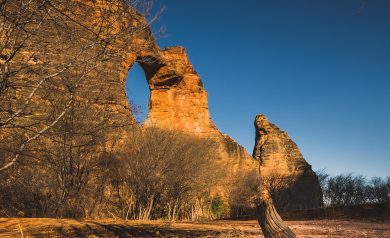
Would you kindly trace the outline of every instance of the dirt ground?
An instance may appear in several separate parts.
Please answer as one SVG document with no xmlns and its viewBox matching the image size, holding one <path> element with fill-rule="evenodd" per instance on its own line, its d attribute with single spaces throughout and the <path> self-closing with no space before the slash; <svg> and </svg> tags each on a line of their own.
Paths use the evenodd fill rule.
<svg viewBox="0 0 390 238">
<path fill-rule="evenodd" d="M 257 221 L 237 221 L 227 220 L 199 223 L 170 223 L 158 221 L 146 222 L 130 221 L 130 222 L 114 220 L 84 220 L 56 219 L 34 218 L 30 219 L 0 218 L 0 237 L 9 238 L 26 237 L 81 237 L 90 238 L 105 237 L 109 238 L 124 237 L 250 237 L 262 237 Z M 314 221 L 288 221 L 287 223 L 297 235 L 299 237 L 306 237 L 321 238 L 330 237 L 335 238 L 341 237 L 356 238 L 354 237 L 390 238 L 390 222 L 378 221 L 374 222 L 335 220 L 316 220 Z"/>
</svg>

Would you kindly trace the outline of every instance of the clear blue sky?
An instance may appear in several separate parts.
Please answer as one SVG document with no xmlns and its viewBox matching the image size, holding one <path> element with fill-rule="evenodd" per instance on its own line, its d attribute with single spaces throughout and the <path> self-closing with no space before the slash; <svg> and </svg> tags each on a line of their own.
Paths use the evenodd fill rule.
<svg viewBox="0 0 390 238">
<path fill-rule="evenodd" d="M 202 79 L 209 94 L 209 105 L 211 116 L 219 129 L 228 134 L 245 147 L 251 153 L 254 142 L 253 120 L 256 114 L 266 114 L 270 120 L 288 133 L 298 145 L 307 161 L 312 165 L 314 170 L 325 168 L 331 174 L 352 172 L 370 177 L 390 175 L 390 0 L 369 0 L 361 15 L 355 16 L 361 5 L 361 0 L 303 1 L 279 0 L 271 1 L 249 0 L 201 0 L 193 1 L 171 0 L 159 0 L 156 7 L 164 4 L 168 10 L 161 16 L 161 22 L 166 28 L 168 37 L 157 39 L 161 47 L 179 45 L 186 47 L 191 61 Z M 137 66 L 130 71 L 128 83 L 128 93 L 130 98 L 143 107 L 146 114 L 149 93 L 143 73 Z"/>
</svg>

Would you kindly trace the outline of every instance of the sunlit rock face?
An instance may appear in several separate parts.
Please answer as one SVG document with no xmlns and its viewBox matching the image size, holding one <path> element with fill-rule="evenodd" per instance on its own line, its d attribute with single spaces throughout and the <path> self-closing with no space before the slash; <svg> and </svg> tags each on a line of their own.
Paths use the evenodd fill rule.
<svg viewBox="0 0 390 238">
<path fill-rule="evenodd" d="M 203 136 L 210 136 L 215 137 L 219 134 L 213 122 L 211 121 L 208 108 L 207 93 L 200 78 L 193 68 L 187 57 L 186 50 L 182 47 L 172 47 L 164 50 L 160 53 L 165 64 L 153 74 L 147 76 L 150 89 L 149 112 L 147 118 L 144 123 L 145 127 L 155 126 L 160 128 L 164 128 L 193 133 Z"/>
<path fill-rule="evenodd" d="M 149 112 L 143 126 L 146 127 L 155 127 L 183 132 L 202 137 L 212 139 L 218 142 L 219 146 L 218 152 L 220 160 L 220 164 L 227 169 L 227 176 L 231 177 L 240 173 L 257 170 L 258 164 L 246 151 L 243 147 L 238 144 L 232 139 L 218 130 L 210 117 L 208 105 L 208 97 L 207 92 L 204 88 L 202 80 L 194 69 L 188 58 L 185 48 L 181 47 L 170 47 L 161 51 L 161 61 L 162 65 L 156 70 L 152 64 L 144 63 L 140 63 L 144 69 L 150 89 Z"/>
<path fill-rule="evenodd" d="M 281 130 L 275 125 L 269 122 L 265 115 L 259 115 L 255 117 L 256 138 L 255 147 L 252 156 L 260 162 L 261 175 L 266 178 L 274 177 L 285 178 L 288 185 L 284 195 L 288 198 L 288 203 L 281 206 L 286 209 L 299 209 L 316 208 L 322 206 L 322 192 L 316 175 L 312 170 L 311 165 L 306 162 L 301 153 L 297 145 L 292 141 L 287 132 Z"/>
<path fill-rule="evenodd" d="M 31 11 L 35 13 L 31 22 L 40 22 L 40 26 L 30 25 L 34 33 L 23 45 L 23 54 L 19 54 L 13 59 L 19 63 L 13 65 L 22 69 L 20 75 L 14 76 L 23 79 L 30 69 L 37 74 L 29 74 L 29 85 L 20 97 L 20 101 L 26 99 L 34 86 L 46 75 L 56 75 L 42 83 L 42 88 L 50 88 L 50 96 L 46 91 L 38 90 L 31 104 L 34 109 L 26 120 L 39 122 L 34 130 L 39 132 L 42 118 L 50 119 L 61 112 L 71 97 L 86 106 L 88 110 L 80 109 L 77 114 L 85 114 L 84 120 L 87 125 L 95 123 L 105 129 L 102 141 L 114 144 L 121 144 L 119 151 L 132 141 L 129 135 L 136 124 L 125 90 L 125 83 L 128 72 L 134 63 L 139 63 L 144 70 L 151 92 L 149 115 L 145 122 L 145 127 L 151 126 L 184 132 L 218 141 L 221 166 L 229 167 L 229 173 L 246 167 L 255 168 L 257 163 L 243 148 L 228 137 L 219 132 L 210 118 L 206 92 L 200 79 L 188 59 L 184 47 L 174 47 L 161 50 L 154 40 L 147 22 L 136 10 L 121 0 L 105 1 L 62 0 L 44 1 L 39 0 L 31 4 Z M 10 14 L 19 8 L 18 1 L 7 1 L 4 11 Z M 50 12 L 55 21 L 45 16 Z M 25 71 L 25 62 L 32 62 Z M 32 54 L 35 62 L 29 60 Z M 41 137 L 43 145 L 45 139 Z M 2 137 L 6 133 L 2 131 Z M 3 143 L 4 147 L 9 143 Z"/>
<path fill-rule="evenodd" d="M 309 165 L 304 159 L 297 146 L 289 137 L 287 133 L 282 131 L 270 122 L 263 116 L 256 117 L 257 136 L 254 157 L 250 156 L 244 148 L 227 135 L 220 132 L 210 118 L 207 94 L 201 79 L 194 69 L 188 58 L 185 48 L 181 47 L 171 47 L 160 51 L 158 63 L 152 62 L 141 63 L 150 87 L 149 112 L 147 118 L 143 124 L 144 127 L 155 127 L 183 132 L 198 136 L 215 140 L 219 145 L 217 153 L 221 167 L 226 171 L 225 178 L 226 184 L 219 187 L 218 192 L 224 194 L 232 178 L 239 177 L 243 175 L 258 172 L 260 161 L 262 165 L 262 176 L 269 177 L 275 174 L 286 176 L 292 181 L 288 189 L 285 196 L 289 196 L 288 203 L 282 207 L 286 209 L 304 209 L 322 206 L 322 196 L 317 177 Z"/>
<path fill-rule="evenodd" d="M 38 62 L 28 66 L 37 74 L 30 77 L 32 86 L 36 85 L 43 76 L 64 66 L 66 70 L 43 85 L 47 87 L 55 85 L 58 93 L 50 98 L 45 91 L 38 91 L 31 105 L 36 109 L 28 120 L 44 121 L 39 117 L 50 118 L 51 109 L 47 105 L 58 99 L 57 105 L 62 106 L 72 91 L 67 85 L 74 86 L 80 78 L 77 94 L 77 100 L 88 103 L 91 117 L 85 118 L 86 122 L 99 122 L 106 128 L 110 128 L 104 141 L 110 142 L 117 138 L 123 146 L 118 150 L 133 142 L 128 138 L 129 130 L 136 124 L 125 93 L 125 81 L 129 70 L 134 63 L 138 62 L 144 70 L 150 88 L 149 113 L 143 126 L 175 130 L 214 140 L 218 143 L 218 155 L 220 167 L 226 169 L 225 178 L 233 178 L 241 174 L 257 172 L 260 160 L 271 167 L 300 178 L 308 177 L 307 188 L 318 188 L 309 165 L 304 161 L 295 144 L 288 144 L 288 135 L 274 146 L 290 145 L 288 152 L 280 149 L 266 149 L 275 153 L 294 155 L 294 159 L 276 159 L 280 162 L 266 162 L 268 157 L 253 159 L 243 147 L 217 129 L 209 114 L 207 93 L 200 78 L 189 61 L 185 49 L 181 47 L 174 47 L 161 50 L 151 35 L 150 29 L 145 19 L 135 10 L 120 0 L 107 1 L 57 0 L 50 2 L 49 10 L 63 25 L 59 25 L 54 21 L 46 19 L 47 12 L 37 11 L 36 19 L 44 19 L 24 47 L 25 52 L 15 59 L 23 67 L 33 52 Z M 11 5 L 9 11 L 13 13 L 14 2 L 8 1 Z M 44 47 L 44 51 L 35 51 L 38 46 Z M 226 191 L 227 187 L 221 187 L 220 191 Z M 313 200 L 308 193 L 308 202 Z M 40 72 L 44 67 L 48 72 Z M 71 67 L 66 66 L 74 61 Z M 46 139 L 42 137 L 42 145 Z M 48 1 L 41 1 L 48 5 Z"/>
<path fill-rule="evenodd" d="M 0 19 L 2 27 L 0 37 L 3 52 L 10 52 L 15 48 L 19 49 L 10 63 L 12 68 L 16 73 L 12 75 L 12 82 L 22 82 L 18 87 L 0 94 L 8 100 L 0 99 L 0 109 L 5 108 L 5 101 L 10 112 L 19 110 L 26 101 L 29 108 L 23 111 L 26 115 L 17 117 L 12 121 L 16 126 L 8 128 L 2 128 L 1 137 L 7 137 L 9 141 L 16 141 L 20 144 L 34 136 L 35 132 L 54 122 L 66 109 L 68 105 L 85 105 L 89 110 L 80 109 L 85 115 L 85 122 L 99 124 L 106 129 L 110 128 L 110 135 L 106 138 L 111 138 L 116 135 L 125 144 L 124 138 L 128 135 L 127 129 L 134 124 L 125 91 L 125 80 L 129 69 L 134 62 L 152 55 L 158 58 L 159 49 L 150 33 L 150 29 L 144 17 L 122 0 L 107 1 L 103 0 L 90 1 L 80 0 L 55 0 L 51 1 L 38 0 L 34 1 L 6 1 L 1 4 L 2 16 L 8 16 Z M 16 149 L 7 147 L 11 144 L 1 138 L 0 148 L 4 151 L 11 151 Z M 45 144 L 50 131 L 46 135 L 38 138 L 35 144 Z M 19 26 L 15 27 L 16 34 L 9 31 L 8 25 L 18 24 L 22 22 Z M 0 118 L 7 117 L 7 112 L 0 110 Z M 4 40 L 9 32 L 12 38 Z M 19 130 L 28 127 L 28 131 Z M 30 142 L 27 147 L 34 145 Z M 2 53 L 3 58 L 8 55 Z M 30 100 L 28 95 L 33 95 Z"/>
</svg>

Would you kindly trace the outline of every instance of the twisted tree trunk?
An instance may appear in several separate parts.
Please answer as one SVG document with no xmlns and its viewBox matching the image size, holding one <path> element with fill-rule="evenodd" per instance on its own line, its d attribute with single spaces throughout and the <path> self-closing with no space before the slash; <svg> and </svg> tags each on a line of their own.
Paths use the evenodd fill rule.
<svg viewBox="0 0 390 238">
<path fill-rule="evenodd" d="M 276 210 L 271 196 L 268 188 L 264 181 L 262 173 L 262 166 L 260 163 L 259 170 L 259 178 L 260 182 L 259 191 L 259 195 L 257 205 L 257 215 L 258 221 L 265 238 L 296 238 L 296 236 L 289 227 L 285 224 L 280 216 Z"/>
<path fill-rule="evenodd" d="M 291 230 L 287 225 L 285 225 L 282 219 L 277 212 L 273 203 L 272 197 L 271 197 L 262 177 L 261 170 L 261 165 L 260 168 L 260 180 L 259 197 L 259 201 L 257 204 L 257 213 L 258 221 L 265 238 L 296 238 L 295 234 Z"/>
</svg>

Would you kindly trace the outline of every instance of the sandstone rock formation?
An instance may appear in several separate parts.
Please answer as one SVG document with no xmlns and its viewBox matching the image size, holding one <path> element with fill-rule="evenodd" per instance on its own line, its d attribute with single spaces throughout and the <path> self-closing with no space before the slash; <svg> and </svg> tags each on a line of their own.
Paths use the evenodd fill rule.
<svg viewBox="0 0 390 238">
<path fill-rule="evenodd" d="M 149 84 L 150 90 L 149 113 L 143 125 L 147 127 L 154 126 L 164 128 L 177 130 L 185 132 L 195 133 L 204 137 L 217 137 L 219 134 L 213 122 L 211 121 L 208 108 L 207 93 L 203 87 L 203 83 L 193 68 L 188 59 L 185 48 L 181 47 L 174 47 L 165 49 L 161 52 L 162 58 L 165 63 L 156 73 L 152 74 L 147 73 L 147 79 Z"/>
<path fill-rule="evenodd" d="M 29 128 L 21 140 L 34 136 L 32 132 L 41 130 L 65 110 L 67 104 L 76 101 L 87 101 L 96 111 L 95 120 L 106 118 L 106 126 L 115 126 L 123 128 L 134 124 L 132 118 L 124 88 L 126 77 L 129 69 L 135 61 L 146 61 L 151 54 L 158 59 L 159 49 L 150 33 L 149 26 L 143 16 L 122 1 L 102 1 L 66 0 L 47 1 L 39 0 L 24 4 L 20 1 L 9 1 L 2 3 L 2 12 L 8 19 L 0 19 L 2 23 L 7 22 L 1 33 L 2 58 L 7 59 L 8 55 L 13 55 L 13 59 L 7 62 L 8 66 L 3 67 L 12 69 L 12 80 L 8 80 L 11 86 L 9 90 L 2 91 L 0 102 L 1 113 L 0 118 L 6 118 L 9 111 L 18 111 L 26 101 L 29 105 L 28 110 L 22 110 L 32 112 L 29 116 L 19 114 L 13 118 L 12 122 L 18 129 L 28 124 Z M 17 36 L 15 39 L 4 39 L 11 34 Z M 3 105 L 10 98 L 14 98 L 10 105 Z M 10 129 L 9 133 L 11 140 L 15 133 Z M 2 67 L 7 61 L 1 60 Z M 23 21 L 23 25 L 13 25 Z M 122 129 L 122 135 L 127 133 Z M 9 132 L 2 131 L 3 135 Z M 20 31 L 16 33 L 10 30 Z M 7 75 L 7 71 L 1 74 Z"/>
<path fill-rule="evenodd" d="M 150 90 L 149 113 L 143 125 L 145 127 L 155 127 L 179 131 L 215 140 L 219 143 L 219 154 L 221 166 L 227 169 L 227 177 L 235 177 L 258 170 L 258 163 L 247 153 L 245 149 L 229 137 L 218 130 L 209 115 L 207 93 L 200 78 L 189 61 L 185 49 L 181 47 L 172 47 L 163 50 L 160 55 L 162 64 L 158 70 L 150 71 L 147 65 L 141 63 L 145 71 Z M 302 208 L 317 207 L 321 205 L 321 192 L 317 178 L 310 166 L 303 158 L 296 144 L 288 137 L 287 133 L 281 131 L 275 126 L 269 123 L 263 115 L 256 118 L 258 122 L 257 147 L 261 146 L 265 151 L 261 158 L 263 169 L 263 176 L 268 177 L 279 175 L 294 178 L 289 190 L 294 198 L 289 200 L 289 204 L 284 204 L 283 208 Z M 316 195 L 298 192 L 307 188 L 311 189 Z M 265 131 L 270 134 L 260 137 L 259 131 Z M 259 154 L 253 156 L 259 161 Z M 263 144 L 266 139 L 267 143 Z"/>
<path fill-rule="evenodd" d="M 32 20 L 25 27 L 30 31 L 20 32 L 20 36 L 29 33 L 27 37 L 18 37 L 15 41 L 22 46 L 12 61 L 15 81 L 25 82 L 18 90 L 6 92 L 0 96 L 6 98 L 17 98 L 10 104 L 21 105 L 25 101 L 29 102 L 29 111 L 33 112 L 26 116 L 21 114 L 12 121 L 18 128 L 27 127 L 22 133 L 17 133 L 11 128 L 2 130 L 1 136 L 12 141 L 18 140 L 22 144 L 34 136 L 49 124 L 53 123 L 63 110 L 67 110 L 68 103 L 77 103 L 90 107 L 82 113 L 89 113 L 93 119 L 85 117 L 77 121 L 87 123 L 93 121 L 99 129 L 108 127 L 110 131 L 107 136 L 103 132 L 96 136 L 104 143 L 110 143 L 115 135 L 123 146 L 131 142 L 128 137 L 129 130 L 135 123 L 125 91 L 125 82 L 129 69 L 138 61 L 144 70 L 151 92 L 149 104 L 149 114 L 143 126 L 177 130 L 215 140 L 219 145 L 218 153 L 221 166 L 227 169 L 226 178 L 257 171 L 259 163 L 249 155 L 245 149 L 228 136 L 219 131 L 210 118 L 207 99 L 207 93 L 200 78 L 189 61 L 185 49 L 181 47 L 174 47 L 161 50 L 153 38 L 146 20 L 134 9 L 121 0 L 105 1 L 63 0 L 47 1 L 39 0 L 30 7 Z M 295 157 L 283 160 L 279 158 L 273 162 L 268 162 L 267 157 L 256 158 L 275 169 L 298 178 L 299 188 L 304 185 L 315 190 L 320 187 L 315 182 L 310 167 L 284 135 L 279 144 L 287 146 L 284 153 Z M 9 1 L 3 10 L 12 18 L 20 7 L 16 1 Z M 12 107 L 2 112 L 6 117 L 11 110 L 18 111 L 17 107 L 1 104 L 6 101 L 0 99 L 0 108 Z M 2 140 L 0 151 L 13 151 L 6 140 Z M 45 138 L 36 139 L 37 144 L 45 144 L 44 140 L 51 137 L 47 129 Z M 309 196 L 306 201 L 317 205 L 317 199 Z M 28 99 L 33 87 L 38 89 L 31 100 Z M 26 42 L 17 42 L 26 38 Z M 270 146 L 265 146 L 267 152 Z"/>
<path fill-rule="evenodd" d="M 156 127 L 166 129 L 174 130 L 215 140 L 219 143 L 219 154 L 221 165 L 229 169 L 227 176 L 231 177 L 240 173 L 257 170 L 257 162 L 247 153 L 245 149 L 229 137 L 218 130 L 210 117 L 208 107 L 208 98 L 207 93 L 200 78 L 189 61 L 184 47 L 172 47 L 161 50 L 161 61 L 164 64 L 156 71 L 151 73 L 147 65 L 140 63 L 145 70 L 150 89 L 149 112 L 147 118 L 143 124 L 144 127 Z"/>
<path fill-rule="evenodd" d="M 256 136 L 256 141 L 253 153 L 253 157 L 260 162 L 261 176 L 267 178 L 274 176 L 281 178 L 285 178 L 288 187 L 282 196 L 288 197 L 288 204 L 283 204 L 284 208 L 291 209 L 298 209 L 317 208 L 322 206 L 322 192 L 316 175 L 312 170 L 310 165 L 304 159 L 296 144 L 292 141 L 287 132 L 281 130 L 275 125 L 269 122 L 265 115 L 258 115 L 255 120 Z"/>
<path fill-rule="evenodd" d="M 21 140 L 20 144 L 15 145 L 5 142 L 0 145 L 0 151 L 12 151 L 12 147 L 34 148 L 33 142 L 47 144 L 46 139 L 51 136 L 39 137 L 30 143 L 24 144 L 28 139 L 36 136 L 36 131 L 41 131 L 48 124 L 52 124 L 71 105 L 77 105 L 74 119 L 86 130 L 78 134 L 85 134 L 95 131 L 102 132 L 89 137 L 99 138 L 99 143 L 110 149 L 114 143 L 119 151 L 131 142 L 130 131 L 136 124 L 131 111 L 125 91 L 125 82 L 129 69 L 138 62 L 144 70 L 151 90 L 150 111 L 145 126 L 177 130 L 218 141 L 221 167 L 227 167 L 226 176 L 231 178 L 233 174 L 257 169 L 257 162 L 239 145 L 229 137 L 219 132 L 210 118 L 208 109 L 207 94 L 203 87 L 202 82 L 189 61 L 184 48 L 176 47 L 161 50 L 152 36 L 148 23 L 137 11 L 121 0 L 107 1 L 58 0 L 52 1 L 39 0 L 29 5 L 25 12 L 31 13 L 32 19 L 26 26 L 32 34 L 21 32 L 17 40 L 29 39 L 19 43 L 21 47 L 11 63 L 17 73 L 13 76 L 16 82 L 26 80 L 25 75 L 29 75 L 24 87 L 19 89 L 17 98 L 9 110 L 0 115 L 7 118 L 8 111 L 17 111 L 24 101 L 29 102 L 30 115 L 21 115 L 12 121 L 18 129 L 27 124 L 32 126 L 20 135 L 12 129 L 4 129 L 1 134 L 10 141 Z M 19 1 L 9 2 L 4 7 L 5 12 L 15 13 L 13 22 L 18 22 Z M 11 89 L 0 96 L 13 99 L 15 93 Z M 31 100 L 28 97 L 35 86 L 39 85 Z M 91 124 L 100 129 L 87 128 Z M 5 164 L 12 160 L 12 153 L 9 158 Z M 0 105 L 8 100 L 0 100 Z M 10 49 L 19 47 L 10 45 Z M 44 17 L 49 12 L 51 17 Z M 27 16 L 20 15 L 21 20 Z M 34 24 L 39 21 L 39 27 Z"/>
</svg>

